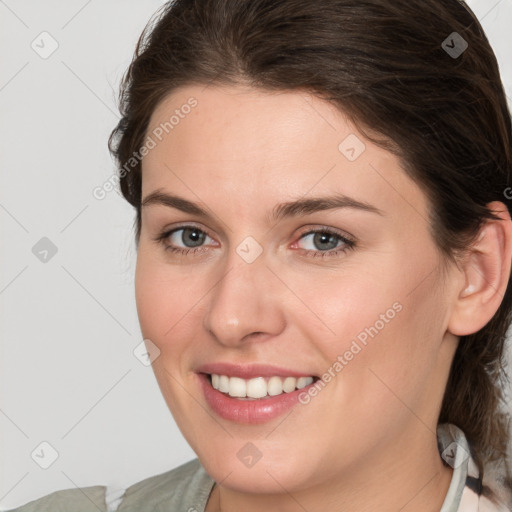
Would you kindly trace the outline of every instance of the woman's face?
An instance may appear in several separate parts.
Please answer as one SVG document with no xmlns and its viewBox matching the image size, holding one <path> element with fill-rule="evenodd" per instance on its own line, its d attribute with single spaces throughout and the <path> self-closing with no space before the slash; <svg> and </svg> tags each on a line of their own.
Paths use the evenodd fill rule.
<svg viewBox="0 0 512 512">
<path fill-rule="evenodd" d="M 249 88 L 188 86 L 173 92 L 154 112 L 147 132 L 149 149 L 143 160 L 142 221 L 136 273 L 137 306 L 143 336 L 156 346 L 153 367 L 163 395 L 182 432 L 211 476 L 224 486 L 245 492 L 284 492 L 317 485 L 343 473 L 353 475 L 387 470 L 391 460 L 403 465 L 418 455 L 420 446 L 436 451 L 435 429 L 441 401 L 457 340 L 447 329 L 451 305 L 461 282 L 450 266 L 446 282 L 441 279 L 441 258 L 428 231 L 427 197 L 401 168 L 397 157 L 367 141 L 331 104 L 302 92 L 269 93 Z"/>
</svg>

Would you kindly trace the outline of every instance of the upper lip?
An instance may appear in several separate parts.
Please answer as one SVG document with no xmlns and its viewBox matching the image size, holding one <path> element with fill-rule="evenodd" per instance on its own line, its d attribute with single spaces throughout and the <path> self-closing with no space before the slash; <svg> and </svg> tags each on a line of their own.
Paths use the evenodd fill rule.
<svg viewBox="0 0 512 512">
<path fill-rule="evenodd" d="M 225 362 L 219 362 L 215 363 L 209 363 L 199 366 L 196 370 L 197 373 L 213 374 L 231 376 L 247 379 L 258 377 L 270 377 L 274 376 L 289 377 L 303 377 L 314 376 L 312 373 L 302 372 L 272 365 L 254 364 L 236 364 Z"/>
</svg>

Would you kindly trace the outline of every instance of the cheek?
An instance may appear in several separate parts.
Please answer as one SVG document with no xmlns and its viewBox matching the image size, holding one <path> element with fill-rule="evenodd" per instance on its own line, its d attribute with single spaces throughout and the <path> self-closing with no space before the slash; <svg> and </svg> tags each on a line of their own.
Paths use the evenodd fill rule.
<svg viewBox="0 0 512 512">
<path fill-rule="evenodd" d="M 357 340 L 361 346 L 365 346 L 365 342 L 389 329 L 389 325 L 398 321 L 403 301 L 400 283 L 383 279 L 381 273 L 389 275 L 391 267 L 381 260 L 377 262 L 362 261 L 355 263 L 348 262 L 337 269 L 312 273 L 287 271 L 288 275 L 282 279 L 295 285 L 293 290 L 300 301 L 293 297 L 286 303 L 288 307 L 288 317 L 292 323 L 298 323 L 308 339 L 314 340 L 316 346 L 332 359 L 350 348 L 352 341 Z"/>
<path fill-rule="evenodd" d="M 386 397 L 392 398 L 385 384 L 395 389 L 411 389 L 412 394 L 418 392 L 435 364 L 440 341 L 442 337 L 444 306 L 434 270 L 438 261 L 436 253 L 424 247 L 422 251 L 383 251 L 379 257 L 353 265 L 348 262 L 340 271 L 315 275 L 295 274 L 294 290 L 308 308 L 297 302 L 291 308 L 289 317 L 299 324 L 306 338 L 314 341 L 315 348 L 321 351 L 326 366 L 325 370 L 337 376 L 343 374 L 343 381 L 350 389 L 368 387 L 368 396 L 373 403 Z"/>
<path fill-rule="evenodd" d="M 194 338 L 203 323 L 197 320 L 201 310 L 202 302 L 206 297 L 208 290 L 208 280 L 200 274 L 179 266 L 174 267 L 158 259 L 140 246 L 137 260 L 135 282 L 136 303 L 140 326 L 144 338 L 149 338 L 160 350 L 163 356 L 179 354 L 186 347 L 190 348 L 190 340 Z M 179 362 L 174 357 L 172 361 Z"/>
<path fill-rule="evenodd" d="M 179 424 L 186 421 L 190 412 L 190 399 L 187 393 L 182 392 L 191 385 L 187 380 L 192 377 L 187 371 L 190 365 L 190 356 L 201 349 L 194 346 L 200 338 L 199 333 L 202 323 L 197 319 L 200 314 L 201 300 L 209 288 L 204 288 L 204 278 L 187 276 L 182 267 L 173 267 L 158 259 L 141 246 L 138 253 L 135 278 L 136 303 L 140 326 L 143 337 L 152 341 L 161 352 L 152 364 L 154 373 L 168 407 Z"/>
<path fill-rule="evenodd" d="M 150 339 L 161 349 L 162 340 L 166 335 L 167 331 L 173 327 L 173 316 L 170 312 L 175 312 L 179 304 L 177 297 L 180 295 L 175 288 L 175 283 L 167 281 L 159 263 L 152 258 L 142 246 L 138 253 L 135 277 L 135 287 L 137 311 L 143 336 Z"/>
</svg>

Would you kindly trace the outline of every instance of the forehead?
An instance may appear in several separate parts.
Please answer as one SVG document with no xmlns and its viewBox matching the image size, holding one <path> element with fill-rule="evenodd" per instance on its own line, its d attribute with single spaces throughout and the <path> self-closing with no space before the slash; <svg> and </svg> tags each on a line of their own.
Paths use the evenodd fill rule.
<svg viewBox="0 0 512 512">
<path fill-rule="evenodd" d="M 399 214 L 426 211 L 426 196 L 405 173 L 397 156 L 369 142 L 337 107 L 330 103 L 304 91 L 288 91 L 270 92 L 243 86 L 220 87 L 216 86 L 191 85 L 174 90 L 158 106 L 152 114 L 146 135 L 154 139 L 155 146 L 143 159 L 143 196 L 159 187 L 191 197 L 191 187 L 201 197 L 223 192 L 232 200 L 251 201 L 263 197 L 271 202 L 304 195 L 337 192 L 370 201 L 384 211 L 394 208 Z"/>
<path fill-rule="evenodd" d="M 243 86 L 233 86 L 229 87 L 192 85 L 177 89 L 167 96 L 154 111 L 149 124 L 148 133 L 164 128 L 162 136 L 171 144 L 186 143 L 193 146 L 196 140 L 211 142 L 200 153 L 195 152 L 197 157 L 205 156 L 205 151 L 216 155 L 244 160 L 257 154 L 261 161 L 270 150 L 272 158 L 286 159 L 293 155 L 284 154 L 284 149 L 304 152 L 319 151 L 318 135 L 328 129 L 334 133 L 341 130 L 332 122 L 342 114 L 331 105 L 305 92 L 285 91 L 270 92 Z M 323 149 L 327 149 L 332 141 L 326 139 Z M 164 126 L 173 116 L 172 127 Z M 282 144 L 286 144 L 282 151 L 278 148 Z M 263 147 L 268 151 L 262 152 Z"/>
</svg>

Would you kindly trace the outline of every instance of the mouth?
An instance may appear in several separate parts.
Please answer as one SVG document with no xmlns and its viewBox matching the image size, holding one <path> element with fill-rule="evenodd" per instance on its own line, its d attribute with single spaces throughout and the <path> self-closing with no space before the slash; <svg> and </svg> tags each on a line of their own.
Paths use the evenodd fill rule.
<svg viewBox="0 0 512 512">
<path fill-rule="evenodd" d="M 246 379 L 234 376 L 214 374 L 206 374 L 210 385 L 216 390 L 230 397 L 242 400 L 253 400 L 266 399 L 305 388 L 307 386 L 316 382 L 319 378 L 315 376 L 288 377 L 274 376 L 258 376 L 250 379 Z"/>
<path fill-rule="evenodd" d="M 267 422 L 282 415 L 287 411 L 301 403 L 300 395 L 307 392 L 320 378 L 314 375 L 300 374 L 288 371 L 274 367 L 244 367 L 233 365 L 211 365 L 196 370 L 200 386 L 209 409 L 219 417 L 232 422 L 244 424 L 259 424 Z"/>
</svg>

